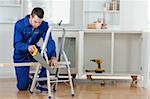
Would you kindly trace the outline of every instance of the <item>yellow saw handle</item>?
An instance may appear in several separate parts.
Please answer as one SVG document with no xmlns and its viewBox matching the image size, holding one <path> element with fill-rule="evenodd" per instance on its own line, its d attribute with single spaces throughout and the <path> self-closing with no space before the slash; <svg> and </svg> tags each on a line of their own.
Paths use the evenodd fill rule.
<svg viewBox="0 0 150 99">
<path fill-rule="evenodd" d="M 34 49 L 33 53 L 31 53 L 32 56 L 36 56 L 38 54 L 38 50 L 35 45 L 32 45 L 32 46 Z"/>
</svg>

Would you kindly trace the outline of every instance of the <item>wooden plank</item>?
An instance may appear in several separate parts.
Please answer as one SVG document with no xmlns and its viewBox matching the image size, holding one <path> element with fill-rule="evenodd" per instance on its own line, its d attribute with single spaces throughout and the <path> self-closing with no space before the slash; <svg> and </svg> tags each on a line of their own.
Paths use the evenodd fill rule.
<svg viewBox="0 0 150 99">
<path fill-rule="evenodd" d="M 6 67 L 19 66 L 36 66 L 40 64 L 39 62 L 27 62 L 23 63 L 0 63 L 0 67 Z M 66 62 L 62 62 L 62 61 L 58 63 L 59 65 L 57 67 L 51 66 L 51 68 L 62 68 L 66 67 L 65 64 L 66 66 Z M 69 63 L 70 65 L 70 62 Z"/>
<path fill-rule="evenodd" d="M 36 66 L 40 63 L 36 62 L 28 62 L 24 63 L 0 63 L 0 67 L 8 67 L 11 66 L 9 67 L 14 66 Z"/>
<path fill-rule="evenodd" d="M 141 76 L 141 74 L 135 73 L 97 73 L 93 72 L 89 72 L 84 74 L 86 75 L 99 76 L 132 76 L 130 75 L 135 76 Z"/>
</svg>

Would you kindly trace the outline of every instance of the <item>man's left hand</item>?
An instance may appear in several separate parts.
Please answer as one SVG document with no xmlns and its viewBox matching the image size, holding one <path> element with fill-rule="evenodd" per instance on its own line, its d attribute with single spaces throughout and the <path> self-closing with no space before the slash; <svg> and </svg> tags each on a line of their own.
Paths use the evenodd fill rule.
<svg viewBox="0 0 150 99">
<path fill-rule="evenodd" d="M 58 66 L 58 62 L 56 58 L 57 57 L 52 57 L 49 61 L 50 66 Z"/>
</svg>

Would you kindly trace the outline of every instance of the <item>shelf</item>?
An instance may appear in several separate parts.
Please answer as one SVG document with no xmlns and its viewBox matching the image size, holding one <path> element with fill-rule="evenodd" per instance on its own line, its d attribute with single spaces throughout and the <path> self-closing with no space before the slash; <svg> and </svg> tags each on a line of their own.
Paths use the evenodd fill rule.
<svg viewBox="0 0 150 99">
<path fill-rule="evenodd" d="M 83 28 L 87 29 L 88 27 L 87 25 L 90 23 L 96 22 L 99 19 L 103 19 L 105 20 L 104 24 L 108 26 L 105 26 L 110 29 L 119 29 L 120 27 L 120 9 L 107 9 L 105 8 L 105 4 L 109 2 L 109 3 L 113 3 L 112 2 L 111 0 L 110 1 L 102 0 L 95 0 L 97 1 L 87 0 L 86 2 L 86 0 L 82 3 L 84 3 L 83 12 Z M 116 1 L 121 1 L 119 0 L 114 0 Z M 104 22 L 102 21 L 101 21 L 102 23 Z M 120 6 L 120 2 L 119 3 Z"/>
</svg>

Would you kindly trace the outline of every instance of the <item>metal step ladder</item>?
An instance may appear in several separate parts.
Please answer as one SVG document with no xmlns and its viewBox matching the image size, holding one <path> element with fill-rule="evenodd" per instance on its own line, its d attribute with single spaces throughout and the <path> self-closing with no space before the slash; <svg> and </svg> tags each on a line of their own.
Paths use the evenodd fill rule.
<svg viewBox="0 0 150 99">
<path fill-rule="evenodd" d="M 56 73 L 55 75 L 51 75 L 51 70 L 46 70 L 47 77 L 46 78 L 42 77 L 44 78 L 40 78 L 39 79 L 38 74 L 40 70 L 41 64 L 39 64 L 36 68 L 36 69 L 33 79 L 32 84 L 30 89 L 30 93 L 33 93 L 34 88 L 35 88 L 37 80 L 38 81 L 43 81 L 47 80 L 48 94 L 48 98 L 50 99 L 52 98 L 51 93 L 52 89 L 54 90 L 52 91 L 56 91 L 56 88 L 58 84 L 58 82 L 69 82 L 70 86 L 71 94 L 71 96 L 74 96 L 74 90 L 73 85 L 72 78 L 70 70 L 70 62 L 69 62 L 64 50 L 65 36 L 66 32 L 64 28 L 61 27 L 61 28 L 63 31 L 63 32 L 60 45 L 60 49 L 58 59 L 59 65 L 56 67 L 51 67 L 51 69 L 56 68 Z M 53 29 L 54 28 L 49 28 L 46 34 L 45 40 L 44 40 L 42 48 L 41 55 L 45 57 L 45 62 L 46 60 L 47 64 L 49 64 L 48 59 L 48 57 L 46 51 L 46 47 L 50 34 Z M 67 69 L 68 76 L 60 76 L 59 74 L 59 70 L 62 69 L 60 68 Z M 64 62 L 60 62 L 62 57 L 64 57 Z M 51 84 L 52 82 L 54 85 L 53 87 Z M 65 77 L 65 81 L 64 79 Z M 51 88 L 52 86 L 53 88 Z"/>
</svg>

